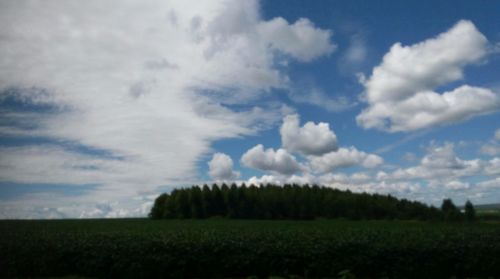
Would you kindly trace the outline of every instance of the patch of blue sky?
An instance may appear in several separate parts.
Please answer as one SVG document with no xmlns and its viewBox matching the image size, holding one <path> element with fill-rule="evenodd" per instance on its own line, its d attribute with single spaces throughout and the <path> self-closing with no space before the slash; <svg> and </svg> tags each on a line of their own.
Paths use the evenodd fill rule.
<svg viewBox="0 0 500 279">
<path fill-rule="evenodd" d="M 367 105 L 358 100 L 363 88 L 356 78 L 354 70 L 348 73 L 342 72 L 341 59 L 350 44 L 351 35 L 360 35 L 369 53 L 355 70 L 369 76 L 373 68 L 381 63 L 383 57 L 394 43 L 400 42 L 405 46 L 415 44 L 444 32 L 461 19 L 472 20 L 477 27 L 490 41 L 491 47 L 500 41 L 500 26 L 495 12 L 500 10 L 500 3 L 482 1 L 483 7 L 478 9 L 479 4 L 468 1 L 454 1 L 452 10 L 448 1 L 423 2 L 414 0 L 410 1 L 322 1 L 306 2 L 294 0 L 262 1 L 261 6 L 264 19 L 282 17 L 292 23 L 301 18 L 310 18 L 317 27 L 334 30 L 333 40 L 339 47 L 334 54 L 308 63 L 298 63 L 291 61 L 287 70 L 291 80 L 291 90 L 307 96 L 309 90 L 318 89 L 327 97 L 332 99 L 344 97 L 351 102 L 358 102 L 356 106 L 334 113 L 316 105 L 294 101 L 289 95 L 294 93 L 269 94 L 296 109 L 301 118 L 301 124 L 308 121 L 329 123 L 336 134 L 341 147 L 355 146 L 358 150 L 369 152 L 380 151 L 387 164 L 412 164 L 403 160 L 405 153 L 414 153 L 418 161 L 424 155 L 430 143 L 455 142 L 457 155 L 472 158 L 477 155 L 479 147 L 469 144 L 468 148 L 459 148 L 457 143 L 483 141 L 491 137 L 493 131 L 499 127 L 500 117 L 498 113 L 475 117 L 467 120 L 425 130 L 395 133 L 363 129 L 356 124 L 356 117 Z M 242 176 L 251 175 L 261 172 L 238 167 L 238 160 L 244 152 L 257 144 L 263 144 L 265 148 L 280 148 L 279 126 L 257 136 L 219 141 L 213 144 L 214 151 L 228 153 L 233 159 L 236 169 L 242 172 Z M 464 70 L 464 78 L 435 88 L 437 92 L 449 91 L 463 84 L 488 87 L 496 84 L 500 60 L 498 54 L 490 54 L 483 64 L 467 66 Z M 347 170 L 347 172 L 357 171 L 356 167 Z M 206 166 L 206 161 L 199 164 Z"/>
<path fill-rule="evenodd" d="M 0 109 L 5 110 L 21 112 L 53 113 L 58 111 L 60 108 L 48 102 L 34 102 L 31 98 L 27 98 L 22 95 L 26 93 L 31 94 L 36 94 L 44 96 L 48 96 L 48 92 L 44 89 L 36 88 L 21 89 L 21 88 L 12 87 L 2 90 L 0 93 Z"/>
</svg>

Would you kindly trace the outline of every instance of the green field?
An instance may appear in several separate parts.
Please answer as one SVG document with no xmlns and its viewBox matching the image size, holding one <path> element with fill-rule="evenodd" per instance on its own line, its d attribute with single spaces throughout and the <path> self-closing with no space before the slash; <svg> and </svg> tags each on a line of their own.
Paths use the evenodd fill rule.
<svg viewBox="0 0 500 279">
<path fill-rule="evenodd" d="M 495 221 L 500 222 L 500 204 L 484 204 L 480 205 L 475 205 L 476 214 L 478 219 L 484 221 Z M 462 207 L 460 207 L 460 209 L 465 209 Z"/>
<path fill-rule="evenodd" d="M 429 223 L 406 221 L 355 221 L 333 220 L 298 221 L 261 221 L 214 219 L 204 220 L 176 220 L 114 219 L 106 220 L 0 221 L 0 277 L 14 278 L 68 276 L 116 278 L 236 278 L 279 276 L 283 277 L 340 278 L 339 274 L 353 274 L 359 277 L 420 278 L 479 277 L 500 277 L 500 224 L 496 222 L 468 224 Z"/>
</svg>

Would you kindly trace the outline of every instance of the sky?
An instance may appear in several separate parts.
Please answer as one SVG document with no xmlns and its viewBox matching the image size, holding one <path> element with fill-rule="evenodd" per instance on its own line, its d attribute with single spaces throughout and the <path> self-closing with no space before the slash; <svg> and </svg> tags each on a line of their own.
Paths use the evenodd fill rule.
<svg viewBox="0 0 500 279">
<path fill-rule="evenodd" d="M 476 204 L 499 203 L 500 197 L 500 1 L 314 1 L 282 0 L 214 1 L 50 0 L 0 0 L 0 219 L 135 217 L 146 216 L 157 195 L 175 188 L 207 183 L 308 183 L 360 192 L 389 194 L 438 206 L 444 198 L 452 198 L 458 206 L 469 200 Z"/>
</svg>

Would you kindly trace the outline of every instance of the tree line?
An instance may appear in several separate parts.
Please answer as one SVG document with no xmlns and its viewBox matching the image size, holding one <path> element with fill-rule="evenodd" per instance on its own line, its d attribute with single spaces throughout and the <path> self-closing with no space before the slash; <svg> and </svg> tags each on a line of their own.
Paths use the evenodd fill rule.
<svg viewBox="0 0 500 279">
<path fill-rule="evenodd" d="M 164 193 L 157 197 L 149 214 L 151 219 L 183 219 L 192 218 L 197 219 L 208 218 L 217 216 L 238 219 L 288 219 L 343 218 L 355 220 L 366 219 L 434 220 L 457 221 L 467 220 L 471 221 L 475 219 L 475 213 L 473 205 L 468 201 L 464 213 L 456 207 L 451 199 L 444 199 L 441 209 L 416 201 L 412 201 L 405 199 L 398 199 L 390 195 L 359 193 L 354 193 L 348 190 L 342 190 L 315 185 L 307 185 L 286 184 L 282 186 L 270 184 L 257 186 L 253 185 L 247 186 L 243 184 L 239 187 L 234 183 L 230 185 L 225 184 L 208 186 L 193 186 L 189 188 L 175 189 L 170 193 Z"/>
</svg>

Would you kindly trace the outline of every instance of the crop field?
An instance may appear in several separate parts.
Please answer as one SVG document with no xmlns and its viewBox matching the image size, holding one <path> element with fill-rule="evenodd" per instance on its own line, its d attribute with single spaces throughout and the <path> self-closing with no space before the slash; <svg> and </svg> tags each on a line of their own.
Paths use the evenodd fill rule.
<svg viewBox="0 0 500 279">
<path fill-rule="evenodd" d="M 262 221 L 215 219 L 198 220 L 100 219 L 102 220 L 0 221 L 0 278 L 58 277 L 73 276 L 97 278 L 238 278 L 279 276 L 286 278 L 350 278 L 351 274 L 358 277 L 413 278 L 485 277 L 500 277 L 500 224 L 495 222 L 484 222 L 472 224 L 460 223 L 452 224 L 409 221 L 355 221 L 333 220 L 295 221 Z"/>
</svg>

